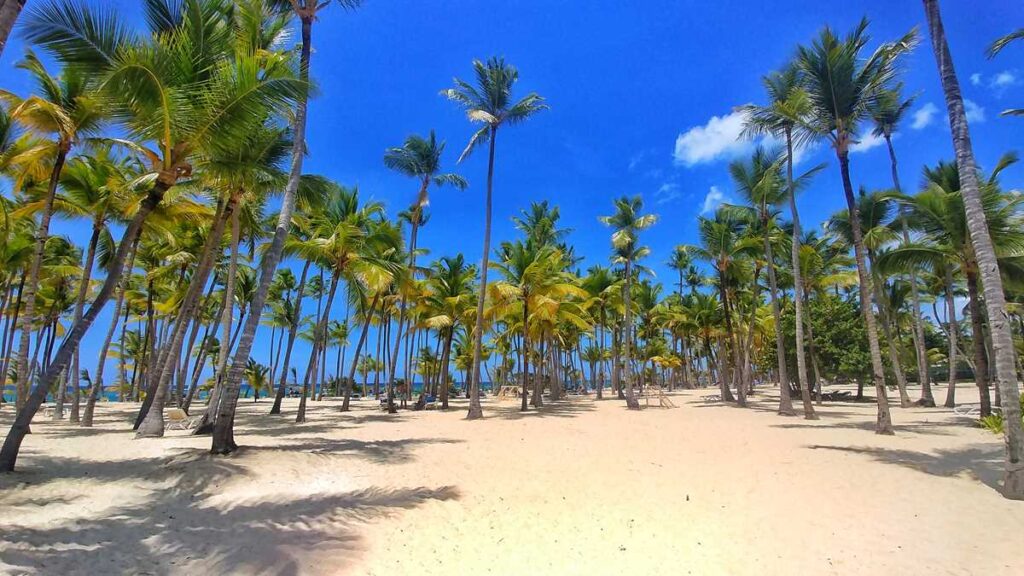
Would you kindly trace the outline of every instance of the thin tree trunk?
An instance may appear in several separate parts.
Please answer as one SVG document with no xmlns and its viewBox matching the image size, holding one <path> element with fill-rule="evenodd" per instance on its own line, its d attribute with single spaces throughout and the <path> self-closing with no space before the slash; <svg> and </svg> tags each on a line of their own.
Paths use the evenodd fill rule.
<svg viewBox="0 0 1024 576">
<path fill-rule="evenodd" d="M 795 198 L 796 191 L 794 186 L 793 169 L 793 142 L 792 127 L 787 127 L 785 131 L 787 150 L 787 185 L 792 223 L 791 260 L 794 285 L 795 337 L 795 348 L 797 364 L 797 381 L 800 387 L 805 419 L 812 420 L 818 419 L 813 407 L 807 377 L 807 365 L 805 351 L 805 341 L 803 321 L 805 312 L 803 304 L 803 284 L 800 261 L 801 229 L 800 221 Z"/>
<path fill-rule="evenodd" d="M 948 335 L 949 345 L 948 360 L 949 370 L 947 394 L 944 405 L 947 409 L 956 407 L 955 398 L 957 379 L 956 373 L 957 357 L 957 346 L 958 329 L 954 296 L 952 271 L 950 267 L 946 266 L 944 271 L 945 293 L 947 312 Z"/>
<path fill-rule="evenodd" d="M 14 25 L 27 0 L 3 0 L 0 4 L 0 54 L 2 54 L 6 45 L 7 40 Z"/>
<path fill-rule="evenodd" d="M 490 129 L 487 188 L 485 206 L 485 229 L 482 260 L 480 274 L 480 286 L 476 311 L 475 326 L 472 334 L 473 340 L 473 353 L 472 374 L 470 386 L 470 404 L 466 419 L 474 419 L 483 418 L 482 409 L 479 398 L 480 382 L 480 372 L 479 368 L 482 356 L 483 319 L 489 261 L 493 188 L 494 160 L 497 128 L 493 125 Z"/>
<path fill-rule="evenodd" d="M 977 271 L 973 267 L 973 262 L 969 262 L 965 269 L 967 281 L 973 338 L 974 364 L 975 383 L 979 391 L 981 417 L 991 415 L 991 404 L 989 386 L 989 365 L 987 352 L 985 344 L 985 333 L 981 307 L 979 300 Z"/>
<path fill-rule="evenodd" d="M 872 284 L 876 304 L 884 338 L 885 338 L 890 361 L 900 397 L 901 408 L 911 407 L 911 403 L 907 389 L 907 385 L 895 339 L 892 333 L 889 307 L 878 281 Z M 873 250 L 868 250 L 868 260 L 872 269 L 875 267 Z"/>
<path fill-rule="evenodd" d="M 275 395 L 274 403 L 269 414 L 280 414 L 282 402 L 287 388 L 287 375 L 290 365 L 291 356 L 298 331 L 298 324 L 301 317 L 301 311 L 305 285 L 311 261 L 307 260 L 304 264 L 295 296 L 293 314 L 293 320 L 288 330 L 288 338 L 285 350 L 283 364 L 281 364 L 279 385 Z"/>
<path fill-rule="evenodd" d="M 626 279 L 623 290 L 623 299 L 625 310 L 624 326 L 625 332 L 624 344 L 625 368 L 626 369 L 625 376 L 626 400 L 627 408 L 633 410 L 640 410 L 640 405 L 634 394 L 633 388 L 632 345 L 632 313 L 631 308 L 632 262 L 627 259 L 625 266 Z"/>
<path fill-rule="evenodd" d="M 776 328 L 775 333 L 777 364 L 779 377 L 779 387 L 780 399 L 779 406 L 777 411 L 779 415 L 791 416 L 795 415 L 789 392 L 789 379 L 785 353 L 785 338 L 781 328 L 781 312 L 778 300 L 778 289 L 771 243 L 767 231 L 763 238 L 763 242 L 767 264 L 767 273 L 769 281 L 769 293 L 773 317 Z M 765 224 L 765 218 L 762 216 L 762 223 Z"/>
<path fill-rule="evenodd" d="M 296 423 L 305 423 L 306 399 L 310 381 L 317 369 L 321 349 L 324 345 L 328 321 L 330 313 L 340 280 L 340 275 L 336 270 L 332 275 L 330 288 L 326 304 L 315 328 L 313 344 L 304 379 L 302 393 L 296 417 Z"/>
<path fill-rule="evenodd" d="M 855 257 L 859 280 L 859 293 L 869 344 L 872 366 L 873 383 L 875 387 L 877 403 L 876 434 L 892 435 L 893 431 L 889 407 L 875 317 L 872 308 L 871 294 L 873 290 L 873 282 L 866 264 L 866 251 L 861 230 L 859 210 L 850 179 L 848 151 L 837 151 L 843 183 L 844 192 L 848 208 L 853 236 Z"/>
<path fill-rule="evenodd" d="M 368 309 L 365 312 L 365 318 L 357 345 L 350 368 L 349 374 L 345 386 L 345 391 L 341 411 L 348 411 L 350 407 L 350 397 L 355 375 L 359 362 L 360 355 L 366 339 L 373 313 L 380 298 L 380 294 L 376 293 L 373 298 Z"/>
</svg>

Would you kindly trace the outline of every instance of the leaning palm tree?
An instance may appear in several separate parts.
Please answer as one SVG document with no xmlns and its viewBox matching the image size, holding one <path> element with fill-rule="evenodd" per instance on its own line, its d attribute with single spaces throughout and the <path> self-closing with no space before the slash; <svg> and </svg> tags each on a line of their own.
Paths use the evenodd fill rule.
<svg viewBox="0 0 1024 576">
<path fill-rule="evenodd" d="M 804 78 L 804 85 L 808 95 L 810 110 L 803 123 L 810 132 L 829 143 L 838 158 L 845 198 L 852 222 L 859 222 L 860 218 L 849 170 L 849 148 L 857 141 L 858 127 L 867 119 L 870 107 L 885 87 L 891 84 L 897 73 L 897 59 L 913 46 L 916 40 L 916 32 L 912 31 L 897 41 L 884 44 L 866 59 L 862 59 L 862 52 L 869 41 L 866 33 L 868 21 L 864 18 L 846 38 L 839 37 L 827 26 L 811 46 L 800 46 L 797 61 Z M 876 434 L 893 434 L 885 386 L 883 366 L 875 319 L 871 306 L 872 279 L 867 267 L 863 235 L 859 226 L 852 226 L 853 242 L 858 272 L 861 307 L 868 335 L 873 377 L 878 407 Z"/>
<path fill-rule="evenodd" d="M 519 77 L 517 68 L 505 63 L 503 58 L 492 57 L 485 63 L 477 60 L 473 62 L 477 83 L 476 87 L 458 78 L 454 79 L 455 87 L 444 90 L 442 94 L 465 109 L 468 120 L 484 124 L 471 138 L 459 159 L 460 163 L 479 146 L 488 143 L 488 171 L 484 221 L 484 237 L 475 327 L 473 333 L 474 344 L 473 361 L 470 377 L 470 405 L 467 417 L 473 419 L 483 417 L 479 399 L 484 308 L 489 262 L 495 146 L 498 131 L 501 126 L 521 123 L 536 113 L 547 108 L 543 98 L 535 93 L 530 93 L 518 101 L 513 101 L 512 90 Z"/>
<path fill-rule="evenodd" d="M 635 262 L 649 254 L 649 248 L 639 245 L 639 233 L 655 224 L 658 218 L 652 214 L 641 214 L 643 203 L 641 197 L 637 196 L 632 198 L 624 197 L 614 200 L 615 214 L 599 217 L 600 221 L 614 230 L 612 235 L 613 261 L 624 266 L 624 282 L 622 290 L 624 307 L 624 325 L 625 331 L 624 346 L 626 373 L 626 401 L 628 409 L 640 409 L 639 401 L 634 397 L 632 378 L 632 349 L 633 349 L 631 296 L 633 269 Z"/>
<path fill-rule="evenodd" d="M 1004 401 L 1003 405 L 1006 454 L 1003 493 L 1007 498 L 1024 499 L 1024 436 L 1019 403 L 1014 401 L 1020 396 L 1015 369 L 1012 331 L 1006 311 L 1006 302 L 994 247 L 988 229 L 982 203 L 981 193 L 965 110 L 957 77 L 946 38 L 937 0 L 923 0 L 933 48 L 946 101 L 961 185 L 971 242 L 980 268 L 996 368 L 995 376 Z"/>
<path fill-rule="evenodd" d="M 415 276 L 417 235 L 419 226 L 422 221 L 422 211 L 429 202 L 428 190 L 431 185 L 439 186 L 450 185 L 462 191 L 467 187 L 467 181 L 457 174 L 440 172 L 441 156 L 445 147 L 445 141 L 438 142 L 432 129 L 427 139 L 417 135 L 409 135 L 402 147 L 390 148 L 384 154 L 384 164 L 389 168 L 419 181 L 419 188 L 416 198 L 409 211 L 410 228 L 409 239 L 409 274 Z M 395 413 L 393 389 L 395 382 L 397 365 L 405 323 L 408 291 L 402 290 L 395 341 L 388 367 L 388 412 Z"/>
</svg>

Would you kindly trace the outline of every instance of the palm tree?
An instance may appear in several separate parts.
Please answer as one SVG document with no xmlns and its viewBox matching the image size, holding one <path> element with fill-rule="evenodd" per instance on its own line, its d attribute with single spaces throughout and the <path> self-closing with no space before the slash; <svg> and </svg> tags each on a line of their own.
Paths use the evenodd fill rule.
<svg viewBox="0 0 1024 576">
<path fill-rule="evenodd" d="M 414 134 L 408 137 L 402 147 L 388 149 L 384 156 L 384 164 L 389 168 L 403 174 L 417 179 L 420 185 L 415 201 L 410 209 L 409 264 L 410 278 L 414 278 L 416 263 L 417 231 L 422 220 L 421 216 L 424 208 L 429 202 L 428 190 L 431 185 L 439 186 L 450 185 L 460 190 L 464 190 L 468 184 L 461 176 L 451 173 L 440 173 L 441 157 L 445 147 L 445 141 L 438 143 L 432 129 L 427 139 Z M 402 289 L 398 323 L 394 346 L 389 360 L 388 377 L 388 411 L 392 413 L 396 411 L 394 404 L 394 388 L 398 358 L 405 321 L 408 291 Z"/>
<path fill-rule="evenodd" d="M 432 265 L 428 281 L 430 288 L 425 304 L 429 312 L 424 322 L 427 327 L 437 330 L 443 340 L 441 356 L 441 400 L 443 409 L 447 409 L 449 400 L 448 367 L 453 338 L 460 325 L 466 323 L 471 319 L 472 311 L 473 280 L 477 277 L 475 267 L 466 265 L 463 255 L 459 254 L 454 257 L 443 257 Z"/>
<path fill-rule="evenodd" d="M 518 70 L 500 58 L 493 57 L 485 63 L 475 59 L 473 63 L 477 81 L 477 87 L 455 77 L 455 87 L 444 90 L 442 94 L 465 109 L 468 120 L 484 124 L 472 137 L 458 160 L 463 161 L 480 145 L 489 143 L 487 187 L 484 222 L 485 227 L 475 328 L 473 332 L 474 344 L 474 356 L 470 388 L 470 404 L 467 419 L 482 418 L 482 409 L 479 402 L 480 370 L 482 347 L 484 309 L 489 263 L 495 146 L 498 129 L 504 125 L 517 125 L 538 112 L 547 108 L 543 98 L 534 92 L 513 103 L 512 90 L 518 79 Z"/>
<path fill-rule="evenodd" d="M 596 399 L 603 399 L 604 377 L 604 355 L 608 354 L 605 345 L 604 329 L 608 326 L 607 315 L 609 307 L 617 292 L 621 292 L 621 287 L 617 285 L 616 279 L 609 268 L 599 266 L 593 266 L 587 270 L 587 275 L 581 280 L 580 287 L 586 291 L 591 307 L 590 315 L 593 320 L 594 332 L 592 338 L 595 347 L 602 356 L 599 360 L 599 375 L 596 386 Z"/>
<path fill-rule="evenodd" d="M 94 87 L 82 71 L 66 67 L 60 77 L 54 77 L 49 74 L 34 52 L 30 51 L 17 66 L 29 72 L 40 95 L 22 99 L 7 91 L 0 91 L 0 97 L 11 105 L 11 118 L 40 133 L 53 134 L 52 150 L 53 162 L 45 195 L 40 209 L 40 221 L 35 233 L 35 251 L 30 265 L 23 297 L 24 307 L 16 365 L 17 374 L 28 374 L 28 358 L 35 303 L 35 290 L 39 283 L 40 266 L 52 216 L 55 197 L 67 156 L 75 144 L 98 128 L 102 119 Z M 17 408 L 23 407 L 29 392 L 29 382 L 24 378 L 18 387 Z"/>
<path fill-rule="evenodd" d="M 641 197 L 637 196 L 632 198 L 624 197 L 614 200 L 615 213 L 609 216 L 599 217 L 600 221 L 614 230 L 612 235 L 613 261 L 624 266 L 624 282 L 622 291 L 624 308 L 624 324 L 625 330 L 624 345 L 626 372 L 626 401 L 628 409 L 639 409 L 640 405 L 634 395 L 632 381 L 632 314 L 631 297 L 633 269 L 634 263 L 649 254 L 649 248 L 638 245 L 640 232 L 650 227 L 658 220 L 654 214 L 640 215 L 643 205 Z"/>
<path fill-rule="evenodd" d="M 847 37 L 841 39 L 827 26 L 810 47 L 799 46 L 797 62 L 804 77 L 804 84 L 810 104 L 810 113 L 804 121 L 807 129 L 818 137 L 828 141 L 838 158 L 845 197 L 851 221 L 859 222 L 860 218 L 849 171 L 849 147 L 856 142 L 858 126 L 867 118 L 871 106 L 881 92 L 896 77 L 898 57 L 907 52 L 916 41 L 916 33 L 912 31 L 896 42 L 884 44 L 865 60 L 860 56 L 869 39 L 866 33 L 868 22 L 865 17 Z M 853 226 L 854 249 L 860 284 L 861 309 L 865 319 L 872 362 L 872 371 L 878 406 L 876 434 L 893 434 L 885 387 L 883 367 L 875 319 L 871 307 L 873 284 L 866 262 L 866 252 L 860 227 Z"/>
<path fill-rule="evenodd" d="M 2 54 L 11 31 L 21 11 L 27 2 L 27 0 L 3 0 L 0 4 L 0 54 Z"/>
<path fill-rule="evenodd" d="M 268 376 L 269 372 L 269 367 L 261 364 L 251 358 L 247 364 L 244 376 L 245 380 L 253 390 L 254 398 L 254 402 L 258 402 L 260 391 L 269 384 Z"/>
<path fill-rule="evenodd" d="M 901 95 L 902 86 L 898 85 L 893 89 L 883 90 L 869 108 L 869 113 L 874 126 L 872 134 L 885 140 L 889 154 L 893 185 L 897 194 L 902 194 L 898 171 L 897 157 L 892 142 L 893 135 L 903 117 L 914 103 L 914 97 L 903 99 Z M 933 408 L 935 404 L 931 389 L 928 368 L 928 359 L 924 341 L 924 332 L 921 314 L 921 303 L 918 291 L 916 272 L 912 268 L 909 272 L 909 278 L 912 306 L 912 332 L 918 371 L 918 381 L 921 386 L 921 396 L 919 404 Z M 910 242 L 908 227 L 901 206 L 899 217 L 900 225 L 904 244 Z"/>
<path fill-rule="evenodd" d="M 1024 28 L 1020 28 L 1006 35 L 999 38 L 990 45 L 986 52 L 989 59 L 993 58 L 1011 43 L 1024 39 Z M 1010 116 L 1024 116 L 1024 108 L 1018 108 L 1005 110 L 1000 114 Z"/>
<path fill-rule="evenodd" d="M 1019 402 L 1014 401 L 1020 396 L 1015 370 L 1012 334 L 1006 311 L 1006 304 L 994 246 L 988 230 L 964 106 L 957 77 L 946 38 L 937 0 L 923 0 L 924 7 L 936 60 L 949 114 L 949 118 L 961 185 L 971 242 L 979 265 L 995 361 L 995 377 L 1003 398 L 1004 430 L 1006 442 L 1006 455 L 1003 493 L 1007 498 L 1024 499 L 1024 430 L 1022 426 Z"/>
<path fill-rule="evenodd" d="M 802 273 L 800 265 L 800 242 L 802 231 L 796 203 L 796 194 L 794 174 L 794 148 L 810 138 L 811 134 L 805 127 L 806 119 L 812 111 L 810 98 L 803 84 L 802 72 L 796 62 L 761 79 L 770 101 L 766 106 L 749 105 L 741 109 L 747 114 L 743 132 L 749 137 L 765 134 L 783 138 L 786 146 L 786 197 L 789 203 L 792 225 L 790 262 L 794 283 L 795 343 L 797 366 L 797 381 L 802 392 L 811 389 L 808 382 L 804 330 L 805 318 Z M 812 419 L 816 418 L 810 403 L 804 402 L 805 418 Z M 784 400 L 780 398 L 780 413 L 782 409 Z"/>
<path fill-rule="evenodd" d="M 251 312 L 245 325 L 229 371 L 216 413 L 211 450 L 214 454 L 229 454 L 238 448 L 233 437 L 234 416 L 242 373 L 251 351 L 259 321 L 277 267 L 283 255 L 285 241 L 289 233 L 302 174 L 302 165 L 306 147 L 306 131 L 308 100 L 308 91 L 311 51 L 312 25 L 318 18 L 318 11 L 329 4 L 318 0 L 291 0 L 286 4 L 281 0 L 272 0 L 279 8 L 290 7 L 300 21 L 301 46 L 299 64 L 299 80 L 304 87 L 297 95 L 292 125 L 293 144 L 291 154 L 290 168 L 273 237 L 268 249 L 261 260 L 259 286 L 251 304 Z M 355 9 L 361 5 L 362 0 L 338 0 L 334 3 L 346 9 Z"/>
</svg>

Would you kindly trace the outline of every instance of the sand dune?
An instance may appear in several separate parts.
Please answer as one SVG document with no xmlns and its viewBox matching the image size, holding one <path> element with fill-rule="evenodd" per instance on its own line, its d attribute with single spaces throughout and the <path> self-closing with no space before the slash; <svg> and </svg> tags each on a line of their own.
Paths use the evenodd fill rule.
<svg viewBox="0 0 1024 576">
<path fill-rule="evenodd" d="M 134 440 L 127 430 L 134 406 L 101 404 L 97 429 L 83 430 L 64 423 L 39 422 L 24 446 L 20 472 L 0 478 L 0 570 L 9 573 L 68 574 L 855 574 L 1024 574 L 1024 503 L 1005 500 L 996 491 L 1002 455 L 1002 440 L 944 409 L 894 408 L 896 437 L 873 435 L 873 403 L 826 403 L 817 422 L 775 416 L 771 391 L 758 394 L 749 410 L 702 402 L 705 391 L 683 391 L 672 396 L 679 408 L 628 412 L 621 402 L 575 398 L 521 415 L 513 402 L 488 402 L 484 421 L 464 422 L 462 410 L 382 415 L 365 402 L 352 413 L 340 414 L 336 402 L 311 403 L 306 425 L 295 425 L 289 416 L 268 418 L 269 403 L 242 402 L 237 435 L 246 448 L 228 458 L 207 456 L 208 440 L 174 432 L 160 440 Z M 7 428 L 12 411 L 2 411 L 0 423 Z"/>
</svg>

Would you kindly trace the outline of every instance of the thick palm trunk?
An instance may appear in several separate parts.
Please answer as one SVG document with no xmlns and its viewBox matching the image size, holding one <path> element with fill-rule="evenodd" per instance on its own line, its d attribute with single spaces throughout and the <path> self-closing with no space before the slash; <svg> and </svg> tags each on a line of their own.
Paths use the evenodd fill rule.
<svg viewBox="0 0 1024 576">
<path fill-rule="evenodd" d="M 1001 277 L 981 201 L 977 172 L 962 97 L 940 17 L 937 0 L 923 0 L 947 105 L 971 241 L 980 270 L 993 345 L 997 386 L 1006 400 L 1003 407 L 1006 458 L 1003 491 L 1007 498 L 1024 499 L 1024 431 L 1021 420 L 1018 385 L 1015 372 L 1012 334 L 1008 319 Z"/>
<path fill-rule="evenodd" d="M 872 306 L 873 282 L 866 265 L 866 254 L 860 222 L 860 217 L 849 174 L 849 160 L 847 151 L 837 151 L 845 195 L 849 213 L 854 244 L 854 249 L 859 281 L 859 292 L 862 314 L 865 321 L 872 366 L 872 378 L 876 393 L 877 407 L 876 434 L 893 435 L 893 430 L 889 408 L 877 328 Z"/>
<path fill-rule="evenodd" d="M 799 216 L 796 205 L 793 172 L 793 145 L 792 128 L 787 126 L 785 134 L 787 149 L 787 185 L 792 224 L 791 260 L 794 285 L 795 334 L 795 348 L 797 363 L 797 381 L 800 387 L 805 419 L 812 420 L 818 419 L 813 407 L 808 381 L 804 329 L 803 323 L 805 314 L 803 293 L 803 283 L 800 262 L 801 228 Z"/>
<path fill-rule="evenodd" d="M 479 398 L 480 382 L 480 364 L 482 355 L 483 319 L 488 270 L 491 231 L 491 223 L 493 188 L 494 160 L 497 128 L 492 126 L 490 130 L 487 187 L 485 206 L 485 229 L 480 276 L 480 286 L 476 312 L 475 327 L 473 333 L 473 358 L 470 388 L 470 404 L 466 419 L 477 419 L 483 416 Z"/>
<path fill-rule="evenodd" d="M 82 427 L 89 427 L 93 425 L 95 406 L 97 401 L 103 390 L 103 379 L 106 361 L 110 346 L 118 325 L 128 286 L 128 282 L 134 263 L 138 242 L 137 237 L 125 267 L 127 273 L 122 275 L 118 289 L 118 295 L 110 324 L 99 355 L 94 382 L 87 399 L 81 423 Z"/>
<path fill-rule="evenodd" d="M 20 337 L 16 365 L 16 371 L 19 380 L 17 388 L 16 407 L 20 410 L 25 404 L 30 392 L 29 366 L 28 362 L 33 324 L 35 317 L 35 297 L 39 282 L 39 276 L 50 223 L 53 213 L 53 204 L 60 176 L 68 150 L 66 146 L 59 146 L 51 173 L 47 193 L 42 210 L 40 222 L 35 234 L 34 248 L 23 296 L 24 308 L 21 320 Z M 6 0 L 5 10 L 8 4 L 17 4 L 17 0 Z"/>
<path fill-rule="evenodd" d="M 66 367 L 84 335 L 109 300 L 120 279 L 128 253 L 138 236 L 147 217 L 160 202 L 166 192 L 173 184 L 162 178 L 157 180 L 154 187 L 142 202 L 126 229 L 121 242 L 118 247 L 106 278 L 95 299 L 83 316 L 80 322 L 73 326 L 59 348 L 54 359 L 46 369 L 25 404 L 20 409 L 0 451 L 0 472 L 9 472 L 14 470 L 21 444 L 28 431 L 32 419 L 45 400 L 50 385 L 57 380 Z"/>
<path fill-rule="evenodd" d="M 948 330 L 948 339 L 949 343 L 948 360 L 949 372 L 947 394 L 944 404 L 945 408 L 955 408 L 956 378 L 958 326 L 956 316 L 956 309 L 954 296 L 952 270 L 947 265 L 944 275 Z"/>
<path fill-rule="evenodd" d="M 447 411 L 449 399 L 449 372 L 448 368 L 450 359 L 450 355 L 455 327 L 453 325 L 447 329 L 444 339 L 444 348 L 442 352 L 440 374 L 440 390 L 441 408 Z"/>
</svg>

